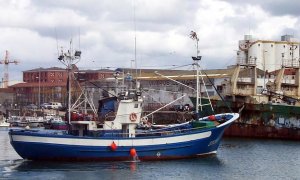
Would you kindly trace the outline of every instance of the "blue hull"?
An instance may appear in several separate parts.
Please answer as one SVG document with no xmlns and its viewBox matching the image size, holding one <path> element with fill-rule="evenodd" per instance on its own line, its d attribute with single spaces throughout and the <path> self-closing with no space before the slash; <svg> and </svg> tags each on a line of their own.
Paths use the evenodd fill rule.
<svg viewBox="0 0 300 180">
<path fill-rule="evenodd" d="M 200 130 L 178 135 L 159 137 L 138 137 L 131 139 L 132 138 L 98 138 L 76 137 L 68 135 L 47 135 L 30 131 L 18 130 L 12 130 L 9 132 L 12 145 L 16 151 L 22 158 L 32 160 L 52 160 L 59 161 L 57 160 L 70 161 L 88 161 L 92 160 L 97 161 L 131 160 L 133 159 L 130 154 L 130 149 L 133 148 L 136 150 L 139 160 L 153 160 L 176 159 L 192 157 L 214 153 L 217 151 L 224 131 L 227 126 L 225 126 L 218 128 L 213 128 L 204 130 Z M 71 140 L 84 140 L 86 141 L 94 139 L 101 140 L 110 140 L 116 142 L 124 140 L 130 141 L 132 140 L 132 145 L 124 146 L 118 146 L 115 151 L 111 150 L 111 146 L 107 145 L 99 144 L 99 146 L 91 145 L 80 145 L 64 144 L 63 141 Z M 185 141 L 153 145 L 150 143 L 146 145 L 134 145 L 136 140 L 157 140 L 168 137 L 175 139 L 179 139 L 184 136 L 203 134 L 207 133 L 209 132 L 209 136 L 203 138 Z M 55 141 L 62 141 L 62 143 L 44 143 L 48 141 L 48 137 Z M 28 141 L 25 139 L 30 139 L 33 137 L 44 140 L 40 142 L 36 141 Z M 19 136 L 24 139 L 25 140 L 20 140 Z"/>
</svg>

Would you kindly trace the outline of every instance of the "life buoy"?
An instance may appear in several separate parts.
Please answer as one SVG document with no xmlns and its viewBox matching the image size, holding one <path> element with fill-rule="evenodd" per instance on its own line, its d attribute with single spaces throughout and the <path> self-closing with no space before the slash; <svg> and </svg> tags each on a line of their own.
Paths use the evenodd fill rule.
<svg viewBox="0 0 300 180">
<path fill-rule="evenodd" d="M 136 113 L 131 113 L 129 117 L 130 121 L 134 122 L 135 121 L 137 120 L 137 116 Z"/>
</svg>

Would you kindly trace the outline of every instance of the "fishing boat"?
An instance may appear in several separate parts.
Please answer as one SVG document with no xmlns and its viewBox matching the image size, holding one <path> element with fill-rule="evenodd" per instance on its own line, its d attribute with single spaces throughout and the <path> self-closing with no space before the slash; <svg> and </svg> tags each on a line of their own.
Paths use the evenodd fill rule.
<svg viewBox="0 0 300 180">
<path fill-rule="evenodd" d="M 131 160 L 136 157 L 140 160 L 156 160 L 185 158 L 216 153 L 224 131 L 229 125 L 240 116 L 236 113 L 230 113 L 218 114 L 206 117 L 180 124 L 175 124 L 158 127 L 152 126 L 145 127 L 148 123 L 146 118 L 141 116 L 143 101 L 139 90 L 131 90 L 127 96 L 119 97 L 118 109 L 114 119 L 110 120 L 109 118 L 100 124 L 96 121 L 71 121 L 70 126 L 72 128 L 67 131 L 52 131 L 23 129 L 19 130 L 12 129 L 9 133 L 12 145 L 16 151 L 22 158 L 32 160 L 72 160 L 76 161 L 97 160 Z"/>
<path fill-rule="evenodd" d="M 67 125 L 66 121 L 62 120 L 62 118 L 58 116 L 54 115 L 47 115 L 46 117 L 45 115 L 45 120 L 43 124 L 44 128 L 47 129 L 63 130 L 67 130 L 68 128 L 68 123 Z"/>
<path fill-rule="evenodd" d="M 161 126 L 151 124 L 148 120 L 148 115 L 142 116 L 142 110 L 143 98 L 141 89 L 136 81 L 136 86 L 119 93 L 118 97 L 100 101 L 99 109 L 104 113 L 98 115 L 101 120 L 96 121 L 92 118 L 72 119 L 72 112 L 69 101 L 68 121 L 69 129 L 65 131 L 37 130 L 25 129 L 10 129 L 9 134 L 11 144 L 15 150 L 22 158 L 32 160 L 50 160 L 59 161 L 63 160 L 72 161 L 115 161 L 119 160 L 123 161 L 142 160 L 159 160 L 188 158 L 217 153 L 224 130 L 239 117 L 239 113 L 228 113 L 216 114 L 204 117 L 200 117 L 201 112 L 197 112 L 201 106 L 197 100 L 196 114 L 194 120 L 187 122 L 176 124 L 172 124 Z M 201 56 L 193 57 L 194 63 L 197 68 L 197 83 L 199 80 L 199 63 Z M 199 90 L 195 93 L 199 96 Z M 64 53 L 61 58 L 63 60 Z"/>
</svg>

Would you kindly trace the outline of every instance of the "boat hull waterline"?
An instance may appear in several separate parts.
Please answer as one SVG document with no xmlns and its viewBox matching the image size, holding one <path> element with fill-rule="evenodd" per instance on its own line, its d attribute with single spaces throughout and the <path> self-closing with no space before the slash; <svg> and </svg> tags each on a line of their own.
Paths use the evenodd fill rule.
<svg viewBox="0 0 300 180">
<path fill-rule="evenodd" d="M 215 127 L 208 129 L 201 130 L 201 129 L 176 135 L 166 135 L 162 136 L 125 138 L 119 137 L 83 137 L 61 134 L 58 133 L 49 135 L 32 130 L 11 130 L 9 133 L 12 145 L 16 151 L 22 158 L 32 160 L 37 160 L 88 161 L 93 160 L 97 161 L 132 160 L 133 158 L 130 153 L 130 152 L 133 147 L 139 160 L 153 160 L 176 159 L 192 157 L 216 153 L 220 143 L 224 131 L 232 122 L 238 118 L 238 115 L 235 115 L 225 123 Z M 113 141 L 116 145 L 116 149 L 112 150 L 111 145 Z"/>
</svg>

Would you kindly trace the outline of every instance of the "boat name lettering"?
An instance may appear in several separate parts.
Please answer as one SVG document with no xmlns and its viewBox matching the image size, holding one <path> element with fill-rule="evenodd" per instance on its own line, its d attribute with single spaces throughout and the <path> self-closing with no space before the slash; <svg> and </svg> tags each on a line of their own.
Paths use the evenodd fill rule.
<svg viewBox="0 0 300 180">
<path fill-rule="evenodd" d="M 207 145 L 210 146 L 211 146 L 217 143 L 217 138 L 216 140 L 210 141 L 211 142 Z"/>
</svg>

